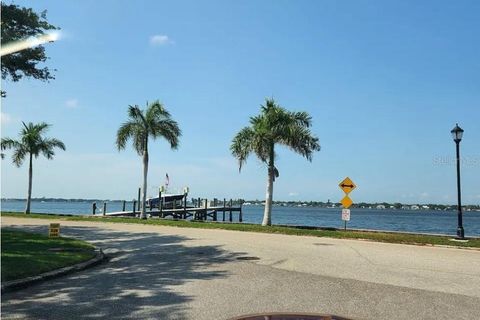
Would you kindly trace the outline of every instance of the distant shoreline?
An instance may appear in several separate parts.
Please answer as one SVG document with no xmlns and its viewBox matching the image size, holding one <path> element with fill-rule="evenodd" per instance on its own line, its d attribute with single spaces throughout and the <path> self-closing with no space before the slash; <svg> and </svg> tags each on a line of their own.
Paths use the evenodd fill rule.
<svg viewBox="0 0 480 320">
<path fill-rule="evenodd" d="M 457 205 L 422 203 L 411 203 L 407 204 L 401 203 L 392 203 L 382 202 L 370 203 L 360 202 L 355 204 L 350 208 L 361 209 L 374 209 L 382 210 L 386 209 L 393 210 L 421 210 L 448 211 L 457 211 Z M 340 203 L 312 201 L 274 201 L 272 206 L 279 207 L 295 207 L 318 208 L 333 208 L 337 209 L 342 207 Z M 46 202 L 69 203 L 88 203 L 99 202 L 120 203 L 124 201 L 128 202 L 137 201 L 136 199 L 129 200 L 109 199 L 86 199 L 44 198 L 32 198 L 32 202 Z M 467 205 L 462 205 L 463 211 L 480 211 L 480 205 L 465 204 Z M 249 201 L 244 201 L 243 205 L 248 206 L 264 206 L 263 201 L 255 200 L 251 200 Z M 1 198 L 1 201 L 23 202 L 27 199 L 15 198 Z M 236 203 L 238 200 L 234 200 Z"/>
</svg>

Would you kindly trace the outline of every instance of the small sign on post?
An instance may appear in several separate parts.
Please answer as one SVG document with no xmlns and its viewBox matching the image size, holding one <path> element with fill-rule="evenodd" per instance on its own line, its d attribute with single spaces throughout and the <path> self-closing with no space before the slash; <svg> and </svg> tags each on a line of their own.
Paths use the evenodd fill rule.
<svg viewBox="0 0 480 320">
<path fill-rule="evenodd" d="M 348 221 L 350 221 L 350 209 L 342 209 L 342 219 L 344 222 L 344 230 L 346 230 L 347 222 Z"/>
<path fill-rule="evenodd" d="M 58 223 L 50 223 L 49 228 L 49 237 L 59 237 L 60 235 L 60 224 Z"/>
</svg>

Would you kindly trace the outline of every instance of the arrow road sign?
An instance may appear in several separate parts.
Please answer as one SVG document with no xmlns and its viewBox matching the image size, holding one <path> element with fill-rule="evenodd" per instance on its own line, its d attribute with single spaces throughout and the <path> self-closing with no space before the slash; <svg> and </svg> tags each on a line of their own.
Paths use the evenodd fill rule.
<svg viewBox="0 0 480 320">
<path fill-rule="evenodd" d="M 347 194 L 348 194 L 356 188 L 356 186 L 352 180 L 348 177 L 346 177 L 341 183 L 340 181 L 339 187 Z"/>
</svg>

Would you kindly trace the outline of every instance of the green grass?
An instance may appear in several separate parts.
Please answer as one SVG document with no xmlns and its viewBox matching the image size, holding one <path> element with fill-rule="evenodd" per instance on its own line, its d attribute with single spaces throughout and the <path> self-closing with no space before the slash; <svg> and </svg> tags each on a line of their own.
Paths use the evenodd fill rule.
<svg viewBox="0 0 480 320">
<path fill-rule="evenodd" d="M 36 275 L 87 260 L 94 256 L 93 246 L 83 241 L 63 237 L 55 238 L 50 238 L 44 235 L 2 228 L 1 233 L 1 281 L 7 281 L 14 280 Z"/>
<path fill-rule="evenodd" d="M 305 229 L 293 227 L 274 226 L 264 227 L 260 225 L 252 224 L 246 224 L 211 222 L 198 222 L 179 220 L 178 221 L 172 220 L 155 219 L 141 220 L 137 218 L 103 217 L 63 216 L 48 214 L 34 214 L 26 215 L 21 213 L 1 212 L 1 216 L 9 216 L 30 218 L 53 219 L 72 221 L 87 221 L 117 223 L 131 223 L 189 228 L 218 229 L 253 232 L 308 236 L 348 239 L 361 239 L 382 242 L 407 244 L 424 245 L 445 245 L 450 246 L 480 248 L 480 238 L 471 239 L 467 242 L 456 242 L 450 241 L 451 237 L 445 236 L 425 235 L 401 233 L 385 232 L 353 231 L 313 229 Z"/>
</svg>

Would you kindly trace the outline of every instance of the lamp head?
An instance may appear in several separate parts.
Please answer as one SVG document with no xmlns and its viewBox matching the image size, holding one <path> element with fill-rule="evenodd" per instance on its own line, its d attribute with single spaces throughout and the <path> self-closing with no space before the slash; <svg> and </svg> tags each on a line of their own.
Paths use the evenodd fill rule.
<svg viewBox="0 0 480 320">
<path fill-rule="evenodd" d="M 455 142 L 458 143 L 462 140 L 464 130 L 458 126 L 458 122 L 455 127 L 451 130 L 452 137 Z"/>
</svg>

